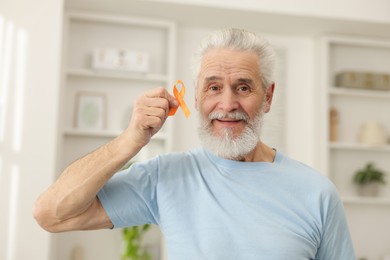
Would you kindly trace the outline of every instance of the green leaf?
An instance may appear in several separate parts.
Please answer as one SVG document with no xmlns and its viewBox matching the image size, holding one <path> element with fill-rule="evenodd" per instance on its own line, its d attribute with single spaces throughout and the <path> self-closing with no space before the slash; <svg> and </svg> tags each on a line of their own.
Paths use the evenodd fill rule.
<svg viewBox="0 0 390 260">
<path fill-rule="evenodd" d="M 385 178 L 385 173 L 380 170 L 375 168 L 373 163 L 369 163 L 362 169 L 358 170 L 355 174 L 353 178 L 354 182 L 360 185 L 361 185 L 372 182 L 378 182 L 384 184 L 386 183 Z"/>
<path fill-rule="evenodd" d="M 125 244 L 124 247 L 124 251 L 122 255 L 122 260 L 151 260 L 151 255 L 141 247 L 141 242 L 144 235 L 150 227 L 149 223 L 141 226 L 136 226 L 123 228 L 122 234 L 123 236 L 123 240 Z"/>
</svg>

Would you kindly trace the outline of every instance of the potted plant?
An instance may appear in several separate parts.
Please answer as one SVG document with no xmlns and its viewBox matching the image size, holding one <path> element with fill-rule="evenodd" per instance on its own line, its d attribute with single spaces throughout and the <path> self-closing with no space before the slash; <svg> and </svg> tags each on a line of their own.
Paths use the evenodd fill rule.
<svg viewBox="0 0 390 260">
<path fill-rule="evenodd" d="M 364 196 L 377 196 L 380 186 L 386 183 L 385 178 L 385 173 L 379 169 L 375 168 L 373 163 L 368 163 L 363 169 L 359 169 L 355 174 L 353 178 L 354 182 L 358 185 L 358 194 Z"/>
<path fill-rule="evenodd" d="M 150 224 L 144 224 L 146 225 L 128 227 L 124 228 L 122 233 L 123 235 L 124 246 L 124 250 L 122 256 L 122 260 L 151 260 L 151 256 L 141 245 L 142 239 L 146 231 L 150 228 Z"/>
</svg>

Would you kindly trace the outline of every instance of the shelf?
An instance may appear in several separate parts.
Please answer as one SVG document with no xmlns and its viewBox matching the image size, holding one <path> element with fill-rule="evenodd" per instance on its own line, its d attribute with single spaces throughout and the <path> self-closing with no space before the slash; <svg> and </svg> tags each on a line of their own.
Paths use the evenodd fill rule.
<svg viewBox="0 0 390 260">
<path fill-rule="evenodd" d="M 371 205 L 386 206 L 390 206 L 390 198 L 382 197 L 366 197 L 350 196 L 352 197 L 346 196 L 348 197 L 343 197 L 341 198 L 344 204 L 355 205 Z"/>
<path fill-rule="evenodd" d="M 110 15 L 103 13 L 93 13 L 78 11 L 74 11 L 72 12 L 68 12 L 67 15 L 69 20 L 74 21 L 84 22 L 103 23 L 121 25 L 135 26 L 147 28 L 147 27 L 164 29 L 168 28 L 172 29 L 175 26 L 174 23 L 166 20 L 153 19 L 147 18 L 147 19 L 139 17 L 120 16 L 116 15 Z"/>
<path fill-rule="evenodd" d="M 329 145 L 331 149 L 344 150 L 348 150 L 365 151 L 384 152 L 390 152 L 390 144 L 378 145 L 374 145 L 355 143 L 350 143 L 344 142 L 346 143 L 340 142 L 333 142 L 329 144 Z"/>
<path fill-rule="evenodd" d="M 126 80 L 130 80 L 143 81 L 154 82 L 159 83 L 168 81 L 168 77 L 164 75 L 154 74 L 132 73 L 128 72 L 116 71 L 103 71 L 99 70 L 79 69 L 67 69 L 67 75 L 71 77 L 77 77 L 100 78 L 107 79 Z"/>
<path fill-rule="evenodd" d="M 390 91 L 386 90 L 370 90 L 352 89 L 340 87 L 332 87 L 329 89 L 329 93 L 334 96 L 340 96 L 355 97 L 376 98 L 385 99 L 389 99 L 390 101 Z"/>
<path fill-rule="evenodd" d="M 119 130 L 106 130 L 98 131 L 84 130 L 72 129 L 68 129 L 64 131 L 64 136 L 83 137 L 105 138 L 114 138 L 121 134 L 123 132 Z M 151 138 L 154 140 L 166 140 L 168 136 L 164 133 L 158 132 L 160 133 L 158 133 Z"/>
</svg>

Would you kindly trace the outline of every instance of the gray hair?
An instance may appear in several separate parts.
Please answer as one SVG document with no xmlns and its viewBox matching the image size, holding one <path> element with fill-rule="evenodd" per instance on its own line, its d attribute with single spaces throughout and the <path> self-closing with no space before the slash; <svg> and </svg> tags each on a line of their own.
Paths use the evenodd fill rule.
<svg viewBox="0 0 390 260">
<path fill-rule="evenodd" d="M 199 51 L 196 56 L 194 61 L 193 68 L 195 82 L 195 86 L 198 87 L 198 81 L 200 70 L 200 65 L 202 57 L 209 51 L 215 49 L 228 48 L 233 50 L 254 52 L 258 56 L 259 62 L 259 70 L 264 89 L 267 89 L 274 81 L 275 59 L 275 54 L 274 50 L 267 40 L 258 36 L 251 32 L 241 29 L 230 28 L 232 29 L 224 29 L 213 34 L 208 37 L 201 43 Z"/>
</svg>

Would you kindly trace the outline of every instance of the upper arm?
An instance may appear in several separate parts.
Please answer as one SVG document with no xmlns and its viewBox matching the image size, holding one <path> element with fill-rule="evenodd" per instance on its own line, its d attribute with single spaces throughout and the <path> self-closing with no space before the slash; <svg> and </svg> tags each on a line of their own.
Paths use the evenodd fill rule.
<svg viewBox="0 0 390 260">
<path fill-rule="evenodd" d="M 112 228 L 113 224 L 105 211 L 100 201 L 97 196 L 96 196 L 88 208 L 84 212 L 79 215 L 71 217 L 67 219 L 59 221 L 49 227 L 44 228 L 50 232 L 59 232 L 77 230 L 91 230 L 108 228 Z"/>
</svg>

